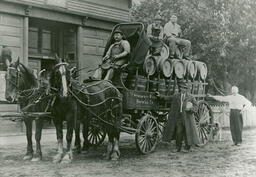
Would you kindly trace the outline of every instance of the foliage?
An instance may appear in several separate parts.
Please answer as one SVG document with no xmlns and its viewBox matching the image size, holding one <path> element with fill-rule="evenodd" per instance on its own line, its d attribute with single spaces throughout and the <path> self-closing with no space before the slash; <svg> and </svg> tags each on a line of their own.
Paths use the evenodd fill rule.
<svg viewBox="0 0 256 177">
<path fill-rule="evenodd" d="M 256 92 L 254 88 L 256 87 L 256 14 L 256 4 L 255 0 L 178 0 L 145 0 L 138 4 L 133 6 L 131 13 L 133 21 L 139 21 L 148 24 L 152 22 L 154 17 L 157 13 L 161 14 L 163 21 L 163 26 L 169 19 L 170 14 L 175 13 L 177 14 L 179 23 L 182 26 L 184 38 L 191 40 L 192 44 L 192 53 L 196 59 L 206 62 L 209 70 L 209 75 L 208 79 L 214 79 L 223 90 L 228 91 L 230 85 L 237 85 L 240 89 L 241 93 L 244 94 L 252 100 L 256 100 Z"/>
</svg>

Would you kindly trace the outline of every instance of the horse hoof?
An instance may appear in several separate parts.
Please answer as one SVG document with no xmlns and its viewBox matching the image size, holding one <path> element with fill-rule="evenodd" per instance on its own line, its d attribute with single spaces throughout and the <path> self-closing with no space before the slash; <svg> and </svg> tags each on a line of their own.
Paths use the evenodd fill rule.
<svg viewBox="0 0 256 177">
<path fill-rule="evenodd" d="M 53 159 L 53 163 L 60 163 L 62 158 L 62 154 L 57 154 Z"/>
<path fill-rule="evenodd" d="M 62 159 L 61 163 L 64 164 L 71 163 L 73 158 L 71 154 L 69 154 L 69 153 L 65 155 Z"/>
<path fill-rule="evenodd" d="M 111 160 L 113 161 L 117 161 L 119 158 L 118 153 L 117 152 L 113 152 L 111 156 Z"/>
<path fill-rule="evenodd" d="M 103 159 L 108 160 L 112 159 L 111 158 L 109 154 L 105 153 L 103 155 Z"/>
<path fill-rule="evenodd" d="M 33 157 L 33 155 L 31 154 L 26 154 L 23 158 L 23 160 L 31 160 Z"/>
</svg>

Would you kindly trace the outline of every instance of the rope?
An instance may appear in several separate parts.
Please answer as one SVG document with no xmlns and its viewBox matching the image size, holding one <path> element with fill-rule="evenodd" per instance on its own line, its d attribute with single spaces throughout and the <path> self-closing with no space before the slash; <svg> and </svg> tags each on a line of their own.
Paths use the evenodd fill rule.
<svg viewBox="0 0 256 177">
<path fill-rule="evenodd" d="M 106 121 L 100 117 L 100 116 L 109 112 L 109 111 L 113 111 L 110 109 L 108 109 L 99 115 L 96 114 L 88 108 L 88 106 L 90 107 L 91 105 L 85 103 L 80 99 L 70 90 L 69 91 L 72 95 L 80 104 L 84 106 L 84 108 L 88 110 L 89 113 L 104 123 L 116 128 L 114 125 L 107 121 Z M 127 130 L 121 127 L 117 127 L 119 129 L 125 132 L 129 132 Z M 119 100 L 123 100 L 122 99 L 115 97 L 111 98 L 107 99 L 107 100 L 115 98 Z M 104 101 L 100 103 L 103 103 L 107 101 L 104 100 Z"/>
<path fill-rule="evenodd" d="M 223 93 L 227 93 L 227 92 L 217 87 L 217 86 L 214 80 L 212 78 L 211 82 L 213 86 L 217 91 L 219 93 L 224 96 L 225 94 Z"/>
</svg>

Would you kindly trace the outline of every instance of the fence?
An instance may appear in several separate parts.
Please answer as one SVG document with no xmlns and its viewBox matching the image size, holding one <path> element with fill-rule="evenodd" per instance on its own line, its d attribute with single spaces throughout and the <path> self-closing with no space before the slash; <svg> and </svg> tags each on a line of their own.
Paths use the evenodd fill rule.
<svg viewBox="0 0 256 177">
<path fill-rule="evenodd" d="M 230 112 L 229 107 L 226 103 L 225 105 L 211 106 L 213 112 L 214 120 L 215 121 L 219 122 L 222 127 L 230 127 L 229 116 Z M 242 112 L 244 127 L 256 127 L 256 106 L 252 106 L 247 108 Z"/>
</svg>

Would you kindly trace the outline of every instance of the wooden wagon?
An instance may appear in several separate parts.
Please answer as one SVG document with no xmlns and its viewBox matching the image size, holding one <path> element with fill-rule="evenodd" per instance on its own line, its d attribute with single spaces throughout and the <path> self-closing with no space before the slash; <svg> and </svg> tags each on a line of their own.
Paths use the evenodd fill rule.
<svg viewBox="0 0 256 177">
<path fill-rule="evenodd" d="M 123 96 L 123 112 L 124 112 L 122 120 L 121 131 L 131 134 L 135 134 L 135 140 L 137 149 L 143 154 L 146 154 L 152 152 L 161 138 L 162 128 L 166 121 L 171 105 L 163 101 L 159 101 L 155 95 L 156 91 L 164 95 L 169 96 L 178 92 L 177 80 L 182 79 L 189 85 L 191 93 L 198 101 L 199 109 L 195 116 L 201 144 L 206 144 L 210 138 L 213 126 L 213 115 L 210 107 L 205 100 L 205 88 L 207 84 L 205 80 L 207 73 L 207 69 L 205 64 L 201 62 L 186 61 L 180 60 L 170 60 L 168 48 L 164 45 L 160 56 L 151 56 L 148 50 L 150 44 L 145 33 L 143 24 L 139 23 L 123 23 L 115 26 L 110 37 L 105 49 L 105 54 L 113 41 L 113 31 L 120 28 L 131 45 L 131 49 L 130 62 L 140 59 L 143 62 L 137 62 L 135 67 L 133 67 L 133 72 L 129 72 L 129 68 L 116 74 L 112 81 L 115 86 L 119 89 Z M 92 145 L 97 145 L 102 143 L 105 137 L 105 134 L 97 124 L 97 119 L 94 119 L 92 124 L 96 126 L 91 126 L 88 139 Z M 128 73 L 133 75 L 128 76 Z M 129 82 L 127 79 L 129 76 Z"/>
</svg>

